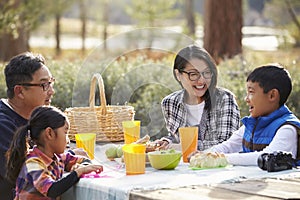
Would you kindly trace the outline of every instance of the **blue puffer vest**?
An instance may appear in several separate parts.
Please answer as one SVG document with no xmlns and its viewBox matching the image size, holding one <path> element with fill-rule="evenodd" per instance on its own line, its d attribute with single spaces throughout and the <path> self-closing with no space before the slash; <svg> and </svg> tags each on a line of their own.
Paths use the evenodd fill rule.
<svg viewBox="0 0 300 200">
<path fill-rule="evenodd" d="M 243 141 L 243 152 L 247 152 L 260 151 L 264 148 L 270 144 L 277 131 L 282 125 L 287 124 L 291 124 L 297 128 L 299 135 L 300 126 L 300 122 L 298 118 L 287 108 L 288 107 L 284 105 L 269 115 L 257 118 L 247 117 L 243 117 L 242 121 L 245 126 L 245 129 Z M 297 156 L 299 159 L 300 155 L 299 138 L 298 136 L 298 154 Z"/>
</svg>

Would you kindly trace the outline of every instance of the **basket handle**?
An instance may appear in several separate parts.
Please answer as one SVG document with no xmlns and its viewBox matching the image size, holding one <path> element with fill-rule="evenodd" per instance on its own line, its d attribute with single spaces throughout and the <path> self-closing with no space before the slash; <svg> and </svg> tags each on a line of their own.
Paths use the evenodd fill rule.
<svg viewBox="0 0 300 200">
<path fill-rule="evenodd" d="M 100 97 L 102 114 L 105 115 L 107 113 L 106 102 L 105 91 L 104 87 L 104 83 L 102 77 L 99 73 L 95 73 L 97 74 L 94 74 L 91 80 L 90 88 L 90 92 L 89 101 L 90 108 L 94 108 L 95 106 L 95 95 L 96 81 L 97 81 L 100 92 Z"/>
</svg>

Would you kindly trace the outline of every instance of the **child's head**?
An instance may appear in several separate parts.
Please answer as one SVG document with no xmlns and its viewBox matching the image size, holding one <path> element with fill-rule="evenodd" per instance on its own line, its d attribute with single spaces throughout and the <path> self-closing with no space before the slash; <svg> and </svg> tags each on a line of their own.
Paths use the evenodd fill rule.
<svg viewBox="0 0 300 200">
<path fill-rule="evenodd" d="M 48 141 L 43 139 L 46 139 L 41 137 L 44 132 L 49 130 L 49 127 L 54 133 L 54 135 L 58 136 L 56 131 L 60 128 L 67 126 L 68 128 L 68 121 L 66 117 L 63 112 L 56 108 L 51 106 L 43 106 L 35 109 L 32 113 L 27 126 L 28 131 L 28 135 L 34 144 L 37 145 L 44 146 L 45 144 L 44 143 Z"/>
<path fill-rule="evenodd" d="M 15 181 L 20 171 L 22 166 L 25 161 L 28 151 L 28 147 L 32 144 L 36 145 L 39 149 L 43 149 L 46 147 L 51 149 L 51 152 L 59 154 L 63 152 L 66 146 L 67 141 L 66 137 L 69 126 L 69 122 L 63 112 L 56 108 L 51 106 L 42 106 L 36 108 L 32 113 L 27 125 L 24 126 L 18 129 L 15 134 L 13 140 L 9 149 L 7 153 L 7 176 L 10 181 Z M 52 157 L 54 155 L 47 155 Z"/>
<path fill-rule="evenodd" d="M 269 64 L 261 66 L 255 69 L 251 72 L 247 78 L 247 94 L 246 101 L 250 107 L 250 112 L 254 110 L 256 105 L 256 112 L 260 109 L 258 109 L 259 106 L 261 110 L 265 109 L 266 110 L 269 105 L 274 105 L 273 108 L 270 107 L 269 113 L 267 112 L 264 114 L 269 114 L 281 106 L 287 101 L 287 99 L 291 92 L 292 88 L 291 78 L 289 72 L 285 69 L 280 64 L 276 63 L 277 64 Z M 261 89 L 261 93 L 259 96 L 258 94 Z"/>
<path fill-rule="evenodd" d="M 269 92 L 270 90 L 275 88 L 279 91 L 280 97 L 279 106 L 281 106 L 287 101 L 288 97 L 290 94 L 292 89 L 292 85 L 291 78 L 289 73 L 286 69 L 285 70 L 281 64 L 276 63 L 274 64 L 270 64 L 262 66 L 257 68 L 248 76 L 247 81 L 255 82 L 259 83 L 260 87 L 262 87 L 265 93 Z"/>
</svg>

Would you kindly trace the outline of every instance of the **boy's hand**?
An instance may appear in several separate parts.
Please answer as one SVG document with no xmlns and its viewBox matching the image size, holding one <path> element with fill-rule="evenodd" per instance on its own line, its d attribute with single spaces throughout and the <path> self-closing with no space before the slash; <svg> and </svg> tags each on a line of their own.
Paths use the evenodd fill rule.
<svg viewBox="0 0 300 200">
<path fill-rule="evenodd" d="M 194 155 L 200 152 L 201 151 L 197 150 L 189 154 L 187 158 L 188 160 L 188 162 L 190 162 L 190 158 Z"/>
</svg>

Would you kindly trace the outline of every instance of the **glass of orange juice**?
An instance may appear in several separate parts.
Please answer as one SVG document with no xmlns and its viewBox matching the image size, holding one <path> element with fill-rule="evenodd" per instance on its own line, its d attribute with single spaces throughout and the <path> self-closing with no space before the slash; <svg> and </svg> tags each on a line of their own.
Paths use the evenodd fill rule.
<svg viewBox="0 0 300 200">
<path fill-rule="evenodd" d="M 125 144 L 129 144 L 134 142 L 140 139 L 140 121 L 138 120 L 135 120 L 131 121 L 123 121 L 122 123 L 124 135 Z"/>
<path fill-rule="evenodd" d="M 145 154 L 146 146 L 143 144 L 124 144 L 122 148 L 124 155 L 124 160 L 125 164 L 126 172 L 127 175 L 131 175 L 144 174 L 145 172 L 145 166 L 146 152 Z"/>
<path fill-rule="evenodd" d="M 77 148 L 83 148 L 87 153 L 90 159 L 94 159 L 95 146 L 96 138 L 96 133 L 79 133 L 75 135 L 76 145 Z"/>
<path fill-rule="evenodd" d="M 188 156 L 193 152 L 197 150 L 198 138 L 198 127 L 180 127 L 179 130 L 180 141 L 182 150 L 182 154 L 183 162 L 188 162 Z"/>
</svg>

